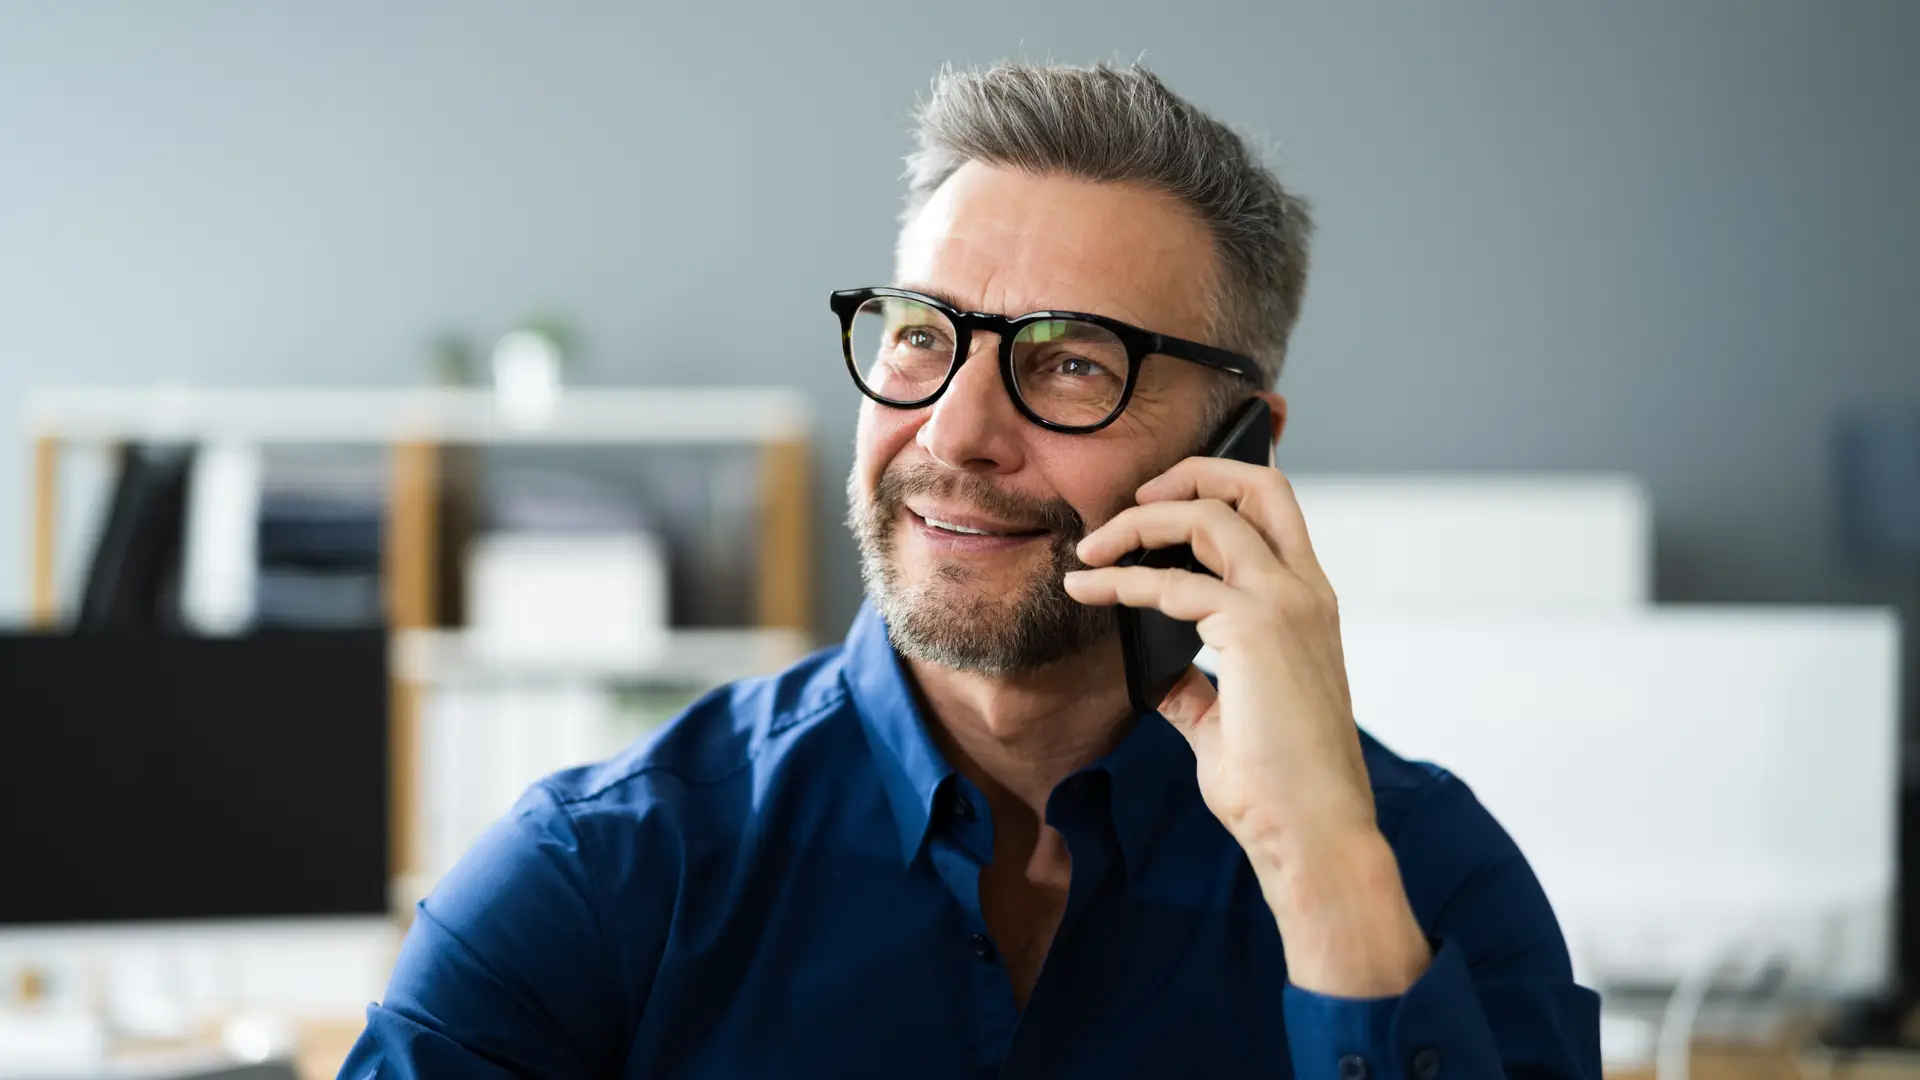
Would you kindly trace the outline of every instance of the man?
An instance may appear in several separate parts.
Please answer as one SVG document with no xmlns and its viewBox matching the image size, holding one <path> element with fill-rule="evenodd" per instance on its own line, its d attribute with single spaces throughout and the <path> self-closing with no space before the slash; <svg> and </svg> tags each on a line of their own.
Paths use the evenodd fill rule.
<svg viewBox="0 0 1920 1080">
<path fill-rule="evenodd" d="M 1524 858 L 1458 779 L 1403 761 L 1357 731 L 1350 712 L 1335 602 L 1286 479 L 1275 469 L 1192 455 L 1227 413 L 1255 395 L 1271 404 L 1278 438 L 1287 403 L 1270 389 L 1303 297 L 1307 213 L 1230 133 L 1142 71 L 1011 65 L 943 76 L 922 111 L 892 288 L 835 293 L 847 365 L 864 394 L 848 500 L 870 599 L 843 644 L 780 674 L 710 694 L 646 748 L 538 784 L 421 906 L 393 978 L 342 1075 L 587 1077 L 906 1076 L 1597 1077 L 1597 999 L 1573 983 L 1563 937 Z M 1147 716 L 1127 705 L 1113 604 L 1149 607 L 1196 623 L 1219 657 L 1217 686 L 1194 670 Z M 1180 543 L 1220 576 L 1113 565 L 1128 550 Z"/>
</svg>

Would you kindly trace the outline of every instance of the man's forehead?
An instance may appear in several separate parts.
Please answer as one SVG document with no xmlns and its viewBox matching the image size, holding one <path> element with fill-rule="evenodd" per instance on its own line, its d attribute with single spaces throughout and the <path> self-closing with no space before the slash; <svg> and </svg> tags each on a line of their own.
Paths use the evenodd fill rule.
<svg viewBox="0 0 1920 1080">
<path fill-rule="evenodd" d="M 1170 196 L 1142 187 L 1022 173 L 972 163 L 957 171 L 902 230 L 897 251 L 896 280 L 902 285 L 921 289 L 963 308 L 1015 315 L 1042 309 L 1088 311 L 1186 337 L 1203 332 L 1216 268 L 1210 238 L 1203 225 Z"/>
</svg>

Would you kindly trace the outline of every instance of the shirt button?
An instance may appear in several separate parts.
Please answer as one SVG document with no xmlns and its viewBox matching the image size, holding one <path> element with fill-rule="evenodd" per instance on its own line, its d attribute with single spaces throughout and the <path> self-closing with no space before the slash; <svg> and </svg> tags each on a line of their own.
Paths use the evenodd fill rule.
<svg viewBox="0 0 1920 1080">
<path fill-rule="evenodd" d="M 1411 1074 L 1418 1080 L 1435 1080 L 1439 1073 L 1440 1063 L 1438 1051 L 1430 1046 L 1417 1050 L 1411 1060 Z"/>
<path fill-rule="evenodd" d="M 1338 1070 L 1341 1080 L 1368 1080 L 1370 1073 L 1368 1065 L 1364 1058 L 1356 1055 L 1348 1055 L 1341 1058 L 1338 1063 Z"/>
<path fill-rule="evenodd" d="M 991 939 L 983 934 L 973 934 L 970 939 L 970 944 L 975 955 L 982 960 L 991 961 L 995 955 L 995 948 Z"/>
<path fill-rule="evenodd" d="M 953 817 L 958 821 L 970 822 L 975 819 L 976 813 L 971 801 L 963 794 L 956 793 L 953 798 L 951 809 Z"/>
</svg>

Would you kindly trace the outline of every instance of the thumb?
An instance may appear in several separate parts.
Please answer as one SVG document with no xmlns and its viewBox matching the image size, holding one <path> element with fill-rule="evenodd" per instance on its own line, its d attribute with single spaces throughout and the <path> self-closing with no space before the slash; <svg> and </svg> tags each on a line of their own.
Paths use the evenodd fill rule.
<svg viewBox="0 0 1920 1080">
<path fill-rule="evenodd" d="M 1206 719 L 1217 704 L 1218 696 L 1215 686 L 1198 667 L 1191 664 L 1160 704 L 1158 710 L 1176 730 L 1192 741 L 1200 724 Z"/>
</svg>

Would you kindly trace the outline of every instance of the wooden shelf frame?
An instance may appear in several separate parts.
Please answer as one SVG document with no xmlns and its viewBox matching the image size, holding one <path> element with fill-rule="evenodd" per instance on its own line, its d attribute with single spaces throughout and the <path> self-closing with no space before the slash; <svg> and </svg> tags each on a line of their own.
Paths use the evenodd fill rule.
<svg viewBox="0 0 1920 1080">
<path fill-rule="evenodd" d="M 804 642 L 812 624 L 811 408 L 803 396 L 790 388 L 584 388 L 564 390 L 552 410 L 534 422 L 504 413 L 490 391 L 451 389 L 47 388 L 28 396 L 24 424 L 31 443 L 30 616 L 33 626 L 50 631 L 61 623 L 57 560 L 60 456 L 80 444 L 122 445 L 135 442 L 384 445 L 390 458 L 382 572 L 389 626 L 400 639 L 430 632 L 438 623 L 439 497 L 445 447 L 477 445 L 604 446 L 744 446 L 759 452 L 756 626 Z M 421 684 L 396 665 L 391 696 L 391 876 L 398 880 L 418 871 Z"/>
</svg>

